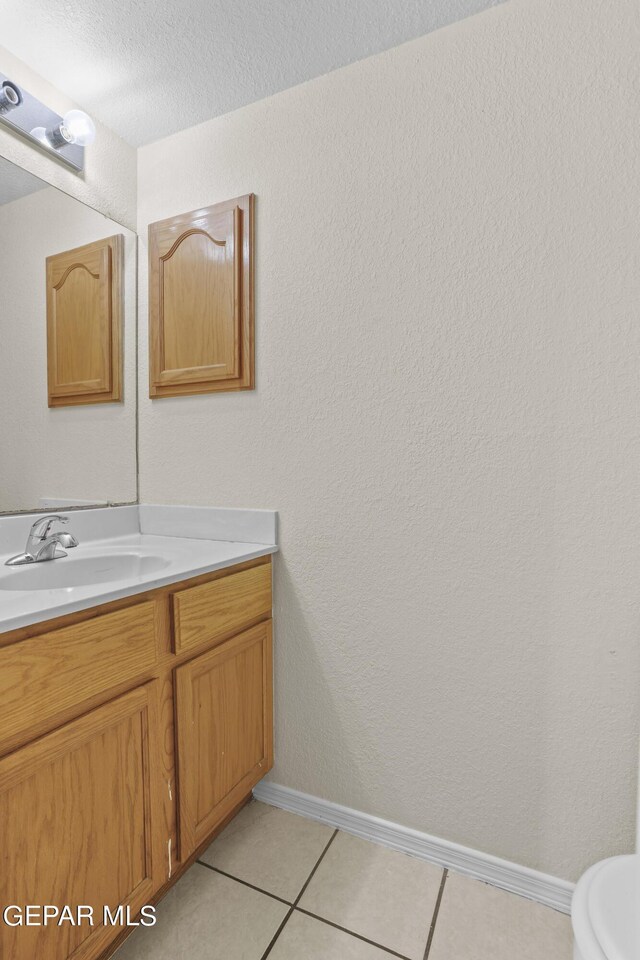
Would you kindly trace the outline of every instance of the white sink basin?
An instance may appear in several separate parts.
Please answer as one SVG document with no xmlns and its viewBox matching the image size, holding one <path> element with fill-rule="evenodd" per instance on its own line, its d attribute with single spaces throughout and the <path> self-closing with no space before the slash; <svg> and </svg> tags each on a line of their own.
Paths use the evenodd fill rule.
<svg viewBox="0 0 640 960">
<path fill-rule="evenodd" d="M 170 566 L 170 561 L 160 556 L 131 551 L 112 554 L 62 558 L 23 566 L 4 569 L 0 575 L 0 590 L 15 591 L 54 590 L 58 589 L 67 590 L 77 587 L 108 583 L 124 580 L 138 580 Z"/>
</svg>

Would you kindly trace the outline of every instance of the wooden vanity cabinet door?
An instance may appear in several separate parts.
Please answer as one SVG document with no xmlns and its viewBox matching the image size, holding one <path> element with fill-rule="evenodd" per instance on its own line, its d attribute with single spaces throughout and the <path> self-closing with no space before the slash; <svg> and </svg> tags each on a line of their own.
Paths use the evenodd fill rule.
<svg viewBox="0 0 640 960">
<path fill-rule="evenodd" d="M 91 403 L 119 401 L 121 397 L 121 359 L 122 283 L 124 239 L 121 234 L 49 257 L 46 262 L 47 284 L 47 338 L 48 402 L 51 407 Z"/>
<path fill-rule="evenodd" d="M 154 684 L 148 684 L 122 696 L 0 760 L 0 902 L 4 905 L 46 904 L 94 907 L 94 925 L 0 926 L 0 956 L 9 960 L 33 960 L 37 957 L 49 960 L 90 960 L 100 955 L 124 927 L 102 925 L 104 904 L 114 912 L 119 905 L 130 906 L 131 920 L 164 882 L 161 843 L 155 821 L 156 736 Z"/>
<path fill-rule="evenodd" d="M 150 394 L 152 398 L 228 390 L 252 389 L 254 384 L 253 309 L 253 194 L 151 224 L 149 228 L 149 308 Z"/>
<path fill-rule="evenodd" d="M 176 672 L 176 700 L 180 858 L 184 861 L 249 792 L 271 767 L 273 762 L 272 701 L 272 622 L 265 621 L 178 668 Z"/>
</svg>

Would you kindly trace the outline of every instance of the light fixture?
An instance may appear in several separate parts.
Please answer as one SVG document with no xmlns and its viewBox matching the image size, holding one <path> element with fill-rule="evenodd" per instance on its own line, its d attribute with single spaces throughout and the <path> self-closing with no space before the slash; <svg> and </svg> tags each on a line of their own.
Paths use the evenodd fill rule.
<svg viewBox="0 0 640 960">
<path fill-rule="evenodd" d="M 62 117 L 43 104 L 0 73 L 0 121 L 29 140 L 44 147 L 59 159 L 80 172 L 84 167 L 84 148 L 94 142 L 96 133 L 93 121 L 85 112 L 77 109 L 70 110 Z"/>
</svg>

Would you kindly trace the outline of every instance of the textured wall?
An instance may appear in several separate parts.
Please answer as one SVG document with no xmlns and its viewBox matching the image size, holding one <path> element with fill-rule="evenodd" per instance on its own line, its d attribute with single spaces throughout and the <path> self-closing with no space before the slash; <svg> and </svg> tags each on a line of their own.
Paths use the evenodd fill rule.
<svg viewBox="0 0 640 960">
<path fill-rule="evenodd" d="M 640 508 L 639 139 L 636 82 L 640 16 L 635 0 L 515 0 L 469 20 L 144 148 L 139 153 L 139 224 L 251 191 L 257 194 L 257 385 L 256 392 L 150 402 L 146 397 L 145 276 L 141 270 L 142 323 L 141 490 L 143 500 L 279 508 L 283 551 L 277 562 L 276 781 L 571 879 L 595 859 L 629 849 L 633 838 L 639 687 Z"/>
<path fill-rule="evenodd" d="M 45 181 L 76 197 L 112 219 L 135 230 L 136 216 L 136 151 L 105 126 L 96 121 L 96 141 L 85 153 L 85 170 L 79 174 L 49 156 L 43 151 L 0 124 L 0 156 L 4 157 Z M 5 49 L 0 46 L 0 70 L 51 108 L 62 114 L 76 105 Z"/>
<path fill-rule="evenodd" d="M 81 500 L 122 502 L 136 499 L 136 238 L 134 234 L 58 190 L 49 187 L 0 207 L 0 512 L 37 508 L 41 497 L 57 497 Z M 118 233 L 125 234 L 124 403 L 47 408 L 46 304 L 45 258 L 49 255 Z"/>
</svg>

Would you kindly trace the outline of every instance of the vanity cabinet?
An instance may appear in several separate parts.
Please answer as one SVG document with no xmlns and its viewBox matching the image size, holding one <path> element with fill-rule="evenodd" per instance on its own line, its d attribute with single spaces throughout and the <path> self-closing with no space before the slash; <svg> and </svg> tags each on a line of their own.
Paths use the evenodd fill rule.
<svg viewBox="0 0 640 960">
<path fill-rule="evenodd" d="M 103 924 L 105 906 L 115 915 L 120 906 L 133 922 L 142 906 L 158 900 L 250 796 L 252 788 L 272 766 L 272 665 L 271 560 L 267 557 L 56 620 L 0 635 L 0 886 L 2 905 L 51 904 L 93 908 L 93 923 L 12 927 L 0 923 L 0 956 L 9 960 L 106 960 L 131 928 Z"/>
</svg>

